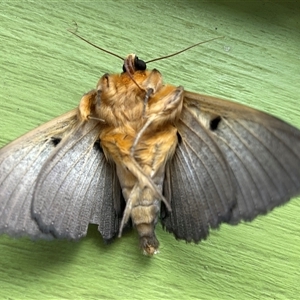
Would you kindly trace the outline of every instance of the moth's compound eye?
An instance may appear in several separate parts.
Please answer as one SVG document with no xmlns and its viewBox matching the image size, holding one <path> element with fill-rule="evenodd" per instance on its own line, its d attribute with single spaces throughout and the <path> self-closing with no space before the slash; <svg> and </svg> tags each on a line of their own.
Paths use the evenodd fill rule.
<svg viewBox="0 0 300 300">
<path fill-rule="evenodd" d="M 142 60 L 141 60 L 136 56 L 135 55 L 134 63 L 135 69 L 138 70 L 142 71 L 146 70 L 146 63 Z"/>
</svg>

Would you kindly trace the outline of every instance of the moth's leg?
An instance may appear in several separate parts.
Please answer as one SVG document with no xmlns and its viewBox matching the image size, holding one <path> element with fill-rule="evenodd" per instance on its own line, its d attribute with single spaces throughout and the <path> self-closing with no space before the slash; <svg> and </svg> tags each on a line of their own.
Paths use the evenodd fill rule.
<svg viewBox="0 0 300 300">
<path fill-rule="evenodd" d="M 143 82 L 142 87 L 145 88 L 145 94 L 143 104 L 143 111 L 142 115 L 144 119 L 145 118 L 149 100 L 151 96 L 152 95 L 156 93 L 156 91 L 160 89 L 163 83 L 162 82 L 162 77 L 159 71 L 155 69 L 151 71 L 151 72 L 145 81 Z"/>
<path fill-rule="evenodd" d="M 93 115 L 97 102 L 97 91 L 98 90 L 94 89 L 83 95 L 79 104 L 79 115 L 82 121 L 87 121 L 91 115 Z"/>
<path fill-rule="evenodd" d="M 131 172 L 139 182 L 139 185 L 142 190 L 147 187 L 151 190 L 153 197 L 155 197 L 160 200 L 163 201 L 168 209 L 171 210 L 171 208 L 169 204 L 165 198 L 155 184 L 152 179 L 151 176 L 145 173 L 142 168 L 137 162 L 134 158 L 129 155 L 127 155 L 122 157 L 122 167 L 125 168 Z"/>
<path fill-rule="evenodd" d="M 146 112 L 146 110 L 148 103 L 150 97 L 153 92 L 153 90 L 154 89 L 150 88 L 146 90 L 146 94 L 144 98 L 143 106 L 143 110 L 142 117 L 145 118 Z"/>
<path fill-rule="evenodd" d="M 142 86 L 144 88 L 147 90 L 152 90 L 154 94 L 163 86 L 163 82 L 161 73 L 157 70 L 155 69 L 154 68 L 148 76 L 147 76 L 146 80 L 143 81 Z"/>
<path fill-rule="evenodd" d="M 131 190 L 129 187 L 127 187 L 123 188 L 123 195 L 125 194 L 129 195 L 126 197 L 125 195 L 126 201 L 126 205 L 123 215 L 120 227 L 118 236 L 121 237 L 123 229 L 125 225 L 128 221 L 131 216 L 132 209 L 134 205 L 138 205 L 138 204 L 140 197 L 140 188 L 138 183 L 136 183 Z"/>
<path fill-rule="evenodd" d="M 138 132 L 135 138 L 132 146 L 130 152 L 131 156 L 134 157 L 136 147 L 143 135 L 147 130 L 150 126 L 152 132 L 156 132 L 163 126 L 168 122 L 172 124 L 178 117 L 181 113 L 183 101 L 183 87 L 176 87 L 168 85 L 161 88 L 156 94 L 152 95 L 147 112 L 146 117 L 146 121 L 144 125 Z"/>
<path fill-rule="evenodd" d="M 151 97 L 149 101 L 149 105 L 147 113 L 146 118 L 156 118 L 153 122 L 157 126 L 162 126 L 167 123 L 172 124 L 179 116 L 182 110 L 184 89 L 181 86 L 177 87 L 170 85 L 165 85 L 154 94 Z"/>
</svg>

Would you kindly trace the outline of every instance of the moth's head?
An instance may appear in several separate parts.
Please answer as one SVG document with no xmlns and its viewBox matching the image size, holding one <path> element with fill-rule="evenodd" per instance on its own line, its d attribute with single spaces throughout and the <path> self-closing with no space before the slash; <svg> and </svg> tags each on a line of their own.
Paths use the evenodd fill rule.
<svg viewBox="0 0 300 300">
<path fill-rule="evenodd" d="M 147 67 L 145 62 L 137 57 L 135 54 L 129 54 L 124 60 L 123 68 L 123 72 L 127 72 L 128 73 L 133 74 L 137 71 L 145 71 Z"/>
<path fill-rule="evenodd" d="M 138 58 L 135 54 L 129 54 L 124 60 L 123 68 L 123 72 L 120 74 L 104 74 L 100 79 L 97 85 L 97 90 L 101 92 L 101 98 L 124 97 L 129 97 L 129 94 L 141 95 L 143 99 L 148 90 L 151 89 L 151 93 L 149 95 L 154 93 L 162 87 L 163 83 L 162 76 L 160 72 L 156 69 L 150 70 L 146 70 L 146 63 L 142 60 Z"/>
</svg>

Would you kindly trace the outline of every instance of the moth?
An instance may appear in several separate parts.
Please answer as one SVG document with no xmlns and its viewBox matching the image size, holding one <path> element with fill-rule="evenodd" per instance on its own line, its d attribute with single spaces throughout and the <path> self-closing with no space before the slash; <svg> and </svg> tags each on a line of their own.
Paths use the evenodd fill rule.
<svg viewBox="0 0 300 300">
<path fill-rule="evenodd" d="M 217 229 L 221 223 L 237 224 L 242 221 L 252 221 L 256 216 L 267 213 L 300 193 L 300 131 L 287 123 L 265 113 L 240 104 L 201 94 L 185 91 L 183 87 L 164 84 L 161 73 L 157 69 L 147 70 L 145 62 L 132 53 L 124 61 L 123 72 L 119 74 L 103 74 L 95 88 L 83 96 L 77 108 L 41 126 L 12 142 L 0 150 L 0 232 L 14 237 L 26 235 L 35 238 L 51 239 L 55 238 L 76 240 L 85 236 L 90 223 L 96 224 L 104 240 L 108 241 L 121 234 L 127 223 L 131 222 L 138 232 L 140 246 L 144 253 L 151 255 L 158 251 L 159 243 L 155 234 L 155 227 L 159 219 L 166 230 L 174 234 L 176 238 L 196 243 L 208 236 L 210 229 Z"/>
</svg>

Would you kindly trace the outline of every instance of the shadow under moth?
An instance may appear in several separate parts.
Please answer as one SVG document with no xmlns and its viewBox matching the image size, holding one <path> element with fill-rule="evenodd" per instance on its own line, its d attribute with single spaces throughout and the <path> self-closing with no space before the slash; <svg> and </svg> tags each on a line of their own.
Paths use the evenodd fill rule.
<svg viewBox="0 0 300 300">
<path fill-rule="evenodd" d="M 86 235 L 89 223 L 97 224 L 103 239 L 107 241 L 122 233 L 123 228 L 130 220 L 138 232 L 141 249 L 150 256 L 158 251 L 159 243 L 155 235 L 155 227 L 159 219 L 166 230 L 173 233 L 177 239 L 196 243 L 208 236 L 210 229 L 218 228 L 222 222 L 236 224 L 243 220 L 250 221 L 260 214 L 265 214 L 300 193 L 300 131 L 277 118 L 243 105 L 205 95 L 185 91 L 181 86 L 177 87 L 163 83 L 162 76 L 158 70 L 146 70 L 146 63 L 131 54 L 125 59 L 122 74 L 102 75 L 95 89 L 83 96 L 77 108 L 41 126 L 12 142 L 0 150 L 0 232 L 14 237 L 26 235 L 35 238 L 59 238 L 77 240 Z"/>
</svg>

